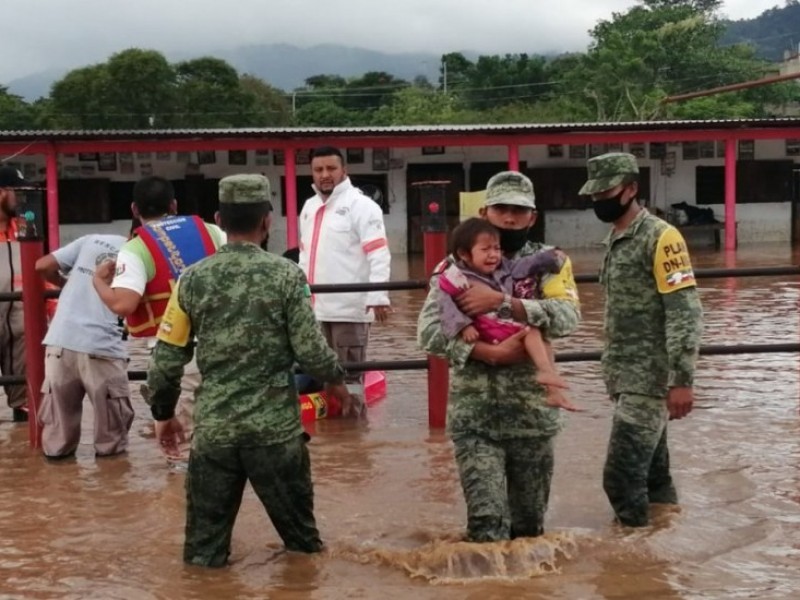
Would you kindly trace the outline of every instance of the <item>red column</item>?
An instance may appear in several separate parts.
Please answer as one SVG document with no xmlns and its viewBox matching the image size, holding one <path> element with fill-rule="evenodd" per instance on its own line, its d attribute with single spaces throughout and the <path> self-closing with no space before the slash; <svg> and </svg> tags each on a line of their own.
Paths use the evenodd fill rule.
<svg viewBox="0 0 800 600">
<path fill-rule="evenodd" d="M 286 213 L 287 235 L 287 248 L 294 248 L 299 246 L 298 235 L 297 187 L 296 182 L 296 171 L 295 152 L 293 148 L 287 148 L 285 151 L 285 174 L 286 196 Z"/>
<path fill-rule="evenodd" d="M 29 439 L 31 448 L 39 448 L 41 444 L 41 433 L 37 418 L 41 395 L 40 391 L 44 380 L 44 348 L 42 344 L 45 335 L 46 321 L 43 281 L 35 271 L 35 262 L 43 256 L 43 241 L 20 240 L 20 248 L 23 283 L 22 299 L 24 308 L 24 319 L 26 378 L 29 421 Z"/>
<path fill-rule="evenodd" d="M 449 388 L 449 366 L 447 360 L 428 355 L 428 396 L 429 428 L 445 428 Z M 426 231 L 423 234 L 425 275 L 429 278 L 438 263 L 446 257 L 447 251 L 447 231 L 436 232 Z"/>
<path fill-rule="evenodd" d="M 516 145 L 508 145 L 508 170 L 519 171 L 519 147 Z"/>
<path fill-rule="evenodd" d="M 725 143 L 725 233 L 725 240 L 724 247 L 725 251 L 734 251 L 737 245 L 736 234 L 736 152 L 736 139 L 728 138 Z"/>
<path fill-rule="evenodd" d="M 47 246 L 50 252 L 60 247 L 59 223 L 58 188 L 58 177 L 57 154 L 54 144 L 50 144 L 46 159 L 47 211 L 48 224 L 47 241 Z"/>
</svg>

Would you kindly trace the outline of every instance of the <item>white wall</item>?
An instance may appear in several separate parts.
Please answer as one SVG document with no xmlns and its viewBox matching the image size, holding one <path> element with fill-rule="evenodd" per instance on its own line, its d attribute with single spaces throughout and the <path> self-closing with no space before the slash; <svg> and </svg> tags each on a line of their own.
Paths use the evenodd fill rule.
<svg viewBox="0 0 800 600">
<path fill-rule="evenodd" d="M 265 174 L 272 182 L 274 206 L 279 210 L 281 194 L 280 183 L 283 167 L 273 165 L 274 153 L 269 155 L 269 165 L 257 165 L 255 151 L 247 151 L 247 165 L 229 165 L 227 151 L 217 151 L 215 164 L 197 165 L 195 152 L 189 155 L 193 163 L 185 162 L 186 158 L 173 151 L 161 156 L 150 152 L 149 157 L 134 155 L 127 169 L 122 168 L 122 155 L 117 155 L 117 168 L 112 171 L 99 171 L 97 162 L 80 161 L 78 155 L 62 156 L 60 160 L 61 177 L 105 177 L 115 181 L 132 181 L 150 173 L 178 180 L 188 173 L 202 173 L 211 179 L 242 172 L 256 172 Z M 392 253 L 401 254 L 407 251 L 407 224 L 406 173 L 408 163 L 460 162 L 464 164 L 468 185 L 470 165 L 474 162 L 506 162 L 508 150 L 503 146 L 490 147 L 448 147 L 443 155 L 423 156 L 419 148 L 392 149 L 389 154 L 393 164 L 387 174 L 390 212 L 385 218 Z M 724 166 L 724 159 L 718 157 L 683 161 L 681 144 L 668 144 L 667 151 L 676 153 L 676 168 L 670 176 L 661 173 L 661 160 L 640 159 L 640 166 L 649 166 L 651 175 L 649 206 L 667 212 L 670 204 L 684 201 L 695 204 L 695 167 L 700 166 Z M 791 202 L 771 204 L 742 204 L 737 206 L 740 242 L 788 242 L 791 235 Z M 597 221 L 590 210 L 570 210 L 566 211 L 547 211 L 544 216 L 547 241 L 565 247 L 591 247 L 604 237 L 605 226 Z M 563 147 L 564 158 L 549 158 L 546 145 L 519 147 L 520 161 L 526 162 L 528 167 L 585 167 L 585 159 L 569 159 L 567 146 Z M 62 242 L 66 242 L 88 231 L 116 231 L 126 234 L 129 221 L 110 223 L 61 226 Z M 785 141 L 781 140 L 768 140 L 755 143 L 755 159 L 786 159 Z M 273 251 L 282 252 L 286 247 L 286 220 L 277 209 L 269 246 Z M 42 156 L 16 157 L 17 165 L 30 178 L 43 180 L 44 160 Z M 352 174 L 372 173 L 372 150 L 365 149 L 363 164 L 350 164 L 349 169 Z M 310 166 L 297 165 L 297 175 L 310 175 Z M 710 205 L 721 220 L 725 212 L 723 205 Z M 310 196 L 312 190 L 298 190 L 299 197 Z"/>
</svg>

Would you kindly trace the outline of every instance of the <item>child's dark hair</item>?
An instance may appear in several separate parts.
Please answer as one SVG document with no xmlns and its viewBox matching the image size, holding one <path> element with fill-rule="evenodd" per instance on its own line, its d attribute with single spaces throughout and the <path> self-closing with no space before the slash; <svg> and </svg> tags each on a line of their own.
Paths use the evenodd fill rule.
<svg viewBox="0 0 800 600">
<path fill-rule="evenodd" d="M 459 258 L 459 252 L 470 255 L 472 249 L 476 243 L 479 236 L 483 234 L 487 234 L 499 239 L 499 232 L 489 221 L 479 218 L 469 218 L 456 227 L 452 233 L 450 244 L 450 252 L 457 258 Z"/>
</svg>

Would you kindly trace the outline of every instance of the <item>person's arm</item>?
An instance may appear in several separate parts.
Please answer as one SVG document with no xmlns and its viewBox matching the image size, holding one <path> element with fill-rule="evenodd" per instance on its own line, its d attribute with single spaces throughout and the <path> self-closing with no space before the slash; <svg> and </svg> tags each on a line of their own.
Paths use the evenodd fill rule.
<svg viewBox="0 0 800 600">
<path fill-rule="evenodd" d="M 94 287 L 104 304 L 113 312 L 121 317 L 126 317 L 135 311 L 142 299 L 147 282 L 147 275 L 145 266 L 140 258 L 123 247 L 119 252 L 116 263 L 110 261 L 106 261 L 96 267 L 93 279 Z"/>
<path fill-rule="evenodd" d="M 492 365 L 504 365 L 520 363 L 529 360 L 521 340 L 527 332 L 524 330 L 496 345 L 478 341 L 473 344 L 467 343 L 458 336 L 449 340 L 442 328 L 439 304 L 444 293 L 438 286 L 438 277 L 434 276 L 431 280 L 428 295 L 418 317 L 417 334 L 417 342 L 419 347 L 429 354 L 445 358 L 455 367 L 463 367 L 469 359 L 480 361 Z"/>
<path fill-rule="evenodd" d="M 454 300 L 449 294 L 443 290 L 439 296 L 440 302 L 439 306 L 441 326 L 444 334 L 447 338 L 455 338 L 465 328 L 473 324 L 473 319 L 462 312 Z"/>
<path fill-rule="evenodd" d="M 381 208 L 373 201 L 366 199 L 364 203 L 358 204 L 358 213 L 355 220 L 355 225 L 361 247 L 366 256 L 369 266 L 369 283 L 382 283 L 390 281 L 390 270 L 391 258 Z M 366 303 L 367 307 L 390 306 L 388 291 L 384 290 L 368 292 Z"/>
<path fill-rule="evenodd" d="M 581 318 L 579 299 L 570 259 L 566 256 L 559 272 L 545 275 L 542 280 L 542 292 L 543 298 L 538 300 L 512 300 L 515 318 L 519 315 L 523 317 L 521 321 L 535 327 L 543 329 L 551 339 L 569 335 L 577 329 Z"/>
<path fill-rule="evenodd" d="M 170 298 L 157 334 L 157 342 L 150 360 L 147 377 L 147 386 L 150 394 L 146 400 L 151 409 L 152 416 L 157 421 L 166 421 L 172 419 L 181 390 L 180 382 L 183 374 L 183 368 L 191 360 L 193 353 L 193 337 L 192 324 L 181 295 L 187 295 L 188 285 L 182 275 Z"/>
<path fill-rule="evenodd" d="M 653 249 L 653 272 L 656 285 L 661 297 L 665 318 L 665 332 L 669 371 L 667 404 L 671 417 L 679 419 L 691 412 L 693 405 L 693 387 L 695 367 L 701 341 L 703 325 L 702 309 L 687 247 L 681 233 L 671 226 L 661 234 Z M 668 271 L 665 265 L 671 266 Z"/>
<path fill-rule="evenodd" d="M 303 224 L 309 213 L 309 200 L 303 206 L 298 220 L 299 224 L 299 250 L 298 265 L 304 274 L 308 275 L 309 269 L 309 257 L 308 248 L 309 240 L 305 239 L 305 228 Z"/>
<path fill-rule="evenodd" d="M 57 250 L 37 260 L 35 267 L 36 271 L 45 281 L 58 287 L 63 287 L 67 280 L 63 277 L 62 272 L 67 273 L 72 269 L 77 261 L 78 256 L 86 239 L 84 236 Z"/>
<path fill-rule="evenodd" d="M 64 286 L 66 282 L 66 278 L 62 276 L 59 265 L 52 253 L 45 256 L 37 260 L 35 266 L 36 272 L 47 282 L 60 288 Z"/>
</svg>

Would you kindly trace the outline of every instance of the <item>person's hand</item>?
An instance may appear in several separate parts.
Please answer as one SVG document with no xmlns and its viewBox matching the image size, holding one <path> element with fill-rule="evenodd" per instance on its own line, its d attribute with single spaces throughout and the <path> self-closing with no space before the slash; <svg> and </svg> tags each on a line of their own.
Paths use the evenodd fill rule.
<svg viewBox="0 0 800 600">
<path fill-rule="evenodd" d="M 365 415 L 366 407 L 362 398 L 357 395 L 351 394 L 345 383 L 340 383 L 336 384 L 326 384 L 326 393 L 337 398 L 341 404 L 341 416 L 346 418 L 351 417 L 359 418 Z"/>
<path fill-rule="evenodd" d="M 473 285 L 456 296 L 455 295 L 454 299 L 459 309 L 470 318 L 496 310 L 502 302 L 504 297 L 503 293 L 482 285 Z"/>
<path fill-rule="evenodd" d="M 464 342 L 471 343 L 478 341 L 480 335 L 476 328 L 471 325 L 467 325 L 460 333 L 461 337 Z"/>
<path fill-rule="evenodd" d="M 181 458 L 181 453 L 179 447 L 179 443 L 185 443 L 185 435 L 182 426 L 176 417 L 163 421 L 155 421 L 155 435 L 163 454 L 168 458 Z"/>
<path fill-rule="evenodd" d="M 669 389 L 667 399 L 667 405 L 670 420 L 675 420 L 680 419 L 688 415 L 693 410 L 693 391 L 692 387 L 673 387 Z"/>
<path fill-rule="evenodd" d="M 493 364 L 500 365 L 507 365 L 520 363 L 530 360 L 523 342 L 523 338 L 529 333 L 530 329 L 527 327 L 493 346 L 493 355 L 494 359 Z"/>
<path fill-rule="evenodd" d="M 94 277 L 110 285 L 113 280 L 114 274 L 115 274 L 116 262 L 111 260 L 106 260 L 96 267 Z"/>
<path fill-rule="evenodd" d="M 388 319 L 389 315 L 392 311 L 391 307 L 387 305 L 373 305 L 366 308 L 367 313 L 372 310 L 375 316 L 376 321 L 381 324 L 385 323 Z"/>
</svg>

